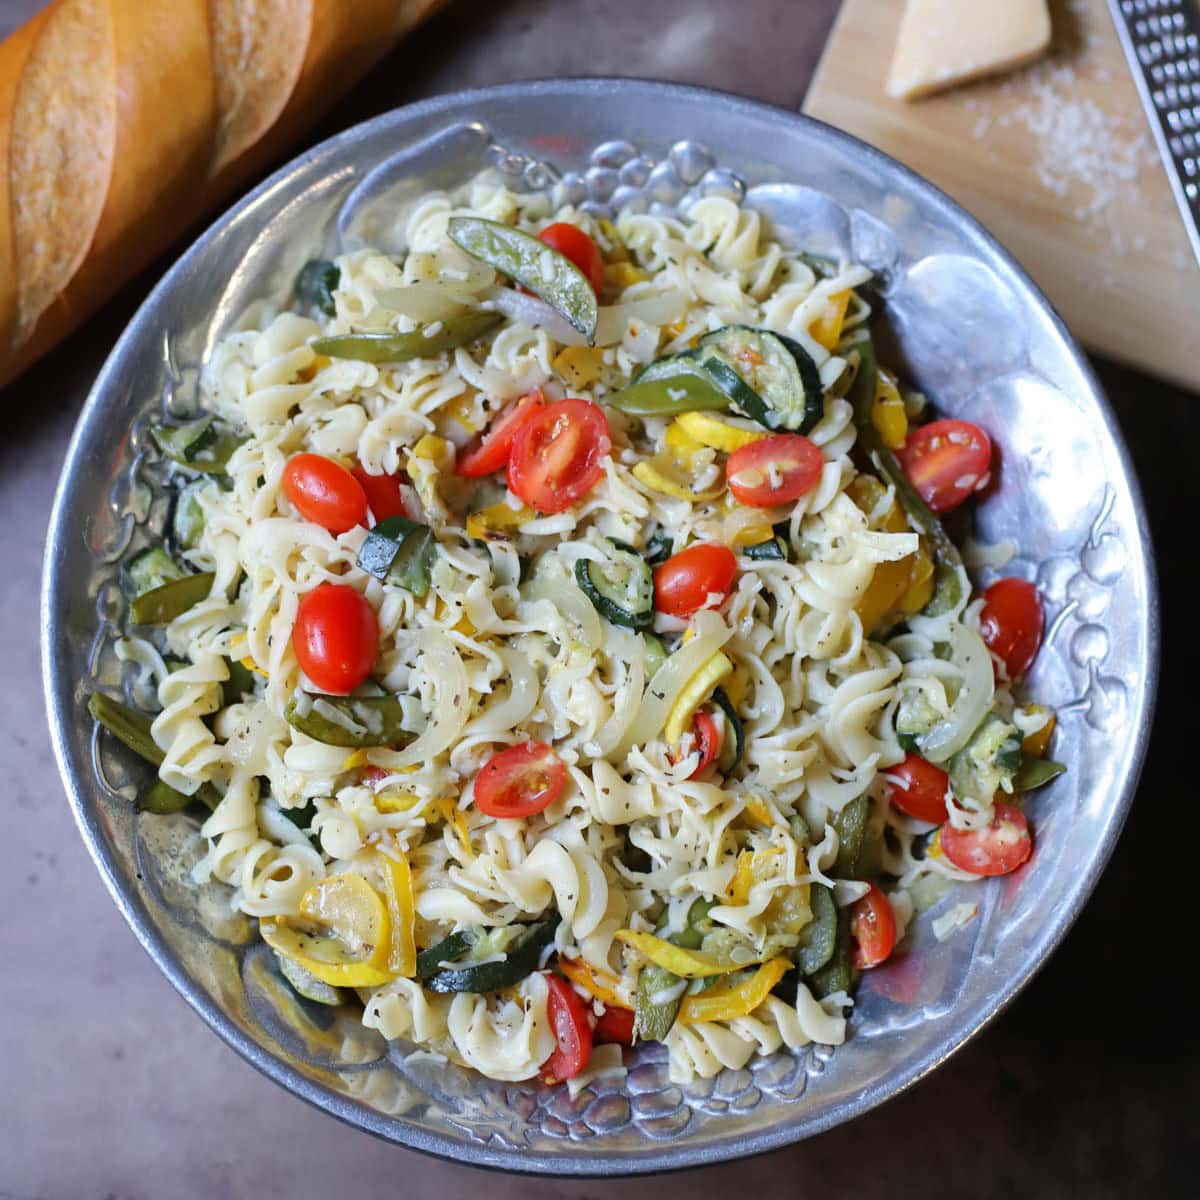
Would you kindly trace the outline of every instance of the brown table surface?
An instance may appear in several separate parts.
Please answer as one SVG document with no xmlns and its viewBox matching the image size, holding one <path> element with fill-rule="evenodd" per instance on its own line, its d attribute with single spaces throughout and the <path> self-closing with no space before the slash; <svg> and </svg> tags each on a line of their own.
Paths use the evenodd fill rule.
<svg viewBox="0 0 1200 1200">
<path fill-rule="evenodd" d="M 1192 438 L 1200 439 L 1197 398 L 1103 363 L 1097 365 L 1132 447 L 1147 495 L 1159 552 L 1167 646 L 1155 741 L 1133 816 L 1092 902 L 1053 960 L 1003 1018 L 925 1082 L 867 1117 L 803 1144 L 760 1159 L 652 1180 L 566 1183 L 485 1175 L 394 1148 L 322 1115 L 260 1076 L 207 1031 L 143 953 L 108 898 L 76 832 L 53 764 L 42 708 L 38 653 L 38 590 L 44 530 L 66 442 L 91 381 L 127 319 L 165 265 L 161 262 L 3 397 L 8 432 L 0 444 L 0 503 L 5 565 L 0 586 L 0 737 L 7 789 L 0 877 L 0 1200 L 292 1196 L 466 1196 L 485 1186 L 493 1197 L 697 1198 L 736 1195 L 906 1198 L 933 1195 L 1109 1196 L 1197 1194 L 1195 1113 L 1200 1077 L 1195 1000 L 1179 973 L 1193 954 L 1192 915 L 1182 893 L 1197 821 L 1185 747 L 1195 738 L 1195 631 L 1183 642 L 1183 608 L 1196 615 L 1186 580 L 1200 498 Z M 519 0 L 490 4 L 458 0 L 373 74 L 311 140 L 402 103 L 456 88 L 541 76 L 614 73 L 700 82 L 797 109 L 836 8 L 835 0 L 659 0 L 652 4 L 597 0 Z M 0 33 L 38 8 L 36 0 L 0 0 Z"/>
</svg>

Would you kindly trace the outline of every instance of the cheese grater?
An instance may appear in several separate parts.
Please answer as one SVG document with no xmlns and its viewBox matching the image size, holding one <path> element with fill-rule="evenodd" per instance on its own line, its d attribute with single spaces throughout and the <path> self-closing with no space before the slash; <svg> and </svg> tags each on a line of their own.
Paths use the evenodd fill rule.
<svg viewBox="0 0 1200 1200">
<path fill-rule="evenodd" d="M 1116 29 L 1152 127 L 1195 257 L 1200 265 L 1200 11 L 1195 0 L 1108 0 Z"/>
</svg>

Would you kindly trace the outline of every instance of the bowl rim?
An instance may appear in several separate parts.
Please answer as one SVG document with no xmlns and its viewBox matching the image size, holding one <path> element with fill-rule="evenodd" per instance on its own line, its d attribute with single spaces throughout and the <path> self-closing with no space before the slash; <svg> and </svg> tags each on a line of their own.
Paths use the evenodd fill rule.
<svg viewBox="0 0 1200 1200">
<path fill-rule="evenodd" d="M 108 891 L 143 948 L 184 999 L 219 1037 L 253 1067 L 294 1095 L 351 1126 L 394 1144 L 448 1161 L 526 1175 L 616 1177 L 695 1168 L 778 1150 L 858 1117 L 913 1086 L 990 1025 L 1013 1001 L 1060 944 L 1084 907 L 1111 856 L 1133 800 L 1150 742 L 1159 675 L 1161 617 L 1154 549 L 1141 487 L 1117 419 L 1088 361 L 1055 308 L 1016 260 L 970 213 L 925 178 L 872 145 L 808 115 L 715 88 L 625 76 L 568 76 L 516 82 L 448 92 L 389 110 L 319 142 L 287 162 L 212 221 L 174 261 L 141 304 L 115 344 L 88 393 L 66 451 L 48 523 L 40 602 L 42 678 L 54 756 L 80 833 Z M 927 204 L 965 229 L 992 251 L 1017 282 L 1040 304 L 1091 392 L 1126 479 L 1135 518 L 1146 597 L 1144 618 L 1147 654 L 1140 693 L 1141 709 L 1129 767 L 1099 842 L 1070 902 L 1054 912 L 1033 954 L 999 988 L 991 1008 L 970 1028 L 950 1030 L 924 1057 L 811 1119 L 780 1122 L 763 1132 L 714 1138 L 701 1144 L 656 1145 L 644 1155 L 588 1148 L 567 1154 L 517 1151 L 441 1135 L 401 1117 L 388 1117 L 303 1075 L 243 1033 L 189 976 L 151 920 L 140 897 L 126 891 L 103 830 L 69 764 L 66 728 L 75 681 L 65 680 L 55 664 L 54 645 L 62 630 L 55 608 L 59 577 L 69 561 L 64 523 L 67 501 L 92 424 L 98 420 L 103 397 L 118 380 L 133 341 L 161 300 L 230 223 L 300 169 L 369 131 L 474 105 L 484 121 L 489 103 L 511 99 L 548 99 L 568 94 L 606 100 L 616 88 L 641 92 L 646 98 L 669 97 L 817 130 L 817 135 L 898 176 Z"/>
</svg>

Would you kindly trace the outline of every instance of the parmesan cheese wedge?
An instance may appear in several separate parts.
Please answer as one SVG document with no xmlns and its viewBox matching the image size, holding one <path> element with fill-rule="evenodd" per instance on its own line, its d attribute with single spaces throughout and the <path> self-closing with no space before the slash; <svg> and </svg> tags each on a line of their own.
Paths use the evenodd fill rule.
<svg viewBox="0 0 1200 1200">
<path fill-rule="evenodd" d="M 1050 45 L 1051 27 L 1046 0 L 906 0 L 886 90 L 893 97 L 912 100 L 986 76 L 1010 70 L 1040 57 Z"/>
</svg>

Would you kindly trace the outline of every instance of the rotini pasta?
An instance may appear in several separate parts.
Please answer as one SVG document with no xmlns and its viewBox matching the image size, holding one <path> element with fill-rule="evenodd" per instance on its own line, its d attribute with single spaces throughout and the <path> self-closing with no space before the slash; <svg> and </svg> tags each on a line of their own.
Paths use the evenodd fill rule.
<svg viewBox="0 0 1200 1200">
<path fill-rule="evenodd" d="M 148 730 L 167 804 L 210 803 L 194 878 L 228 883 L 233 905 L 257 919 L 291 986 L 322 1004 L 359 998 L 365 1026 L 498 1080 L 589 1078 L 621 1071 L 620 1050 L 607 1048 L 587 1067 L 593 1039 L 665 1041 L 672 1079 L 682 1084 L 781 1050 L 844 1040 L 854 972 L 883 961 L 929 890 L 1013 867 L 1029 835 L 1013 802 L 1023 762 L 1046 749 L 1053 716 L 1014 701 L 1008 663 L 937 520 L 916 495 L 931 478 L 905 442 L 906 479 L 892 454 L 918 409 L 874 363 L 864 267 L 807 258 L 774 237 L 761 213 L 711 195 L 676 217 L 624 211 L 613 222 L 510 190 L 488 174 L 455 192 L 421 196 L 377 236 L 398 255 L 364 247 L 305 269 L 290 309 L 260 307 L 215 346 L 201 378 L 206 416 L 157 432 L 180 477 L 171 546 L 129 572 L 161 617 L 161 635 L 120 641 L 132 699 L 155 714 Z M 960 903 L 935 926 L 945 937 L 975 909 Z M 948 486 L 969 493 L 987 474 L 978 464 Z M 943 445 L 975 452 L 972 436 L 954 428 Z"/>
</svg>

